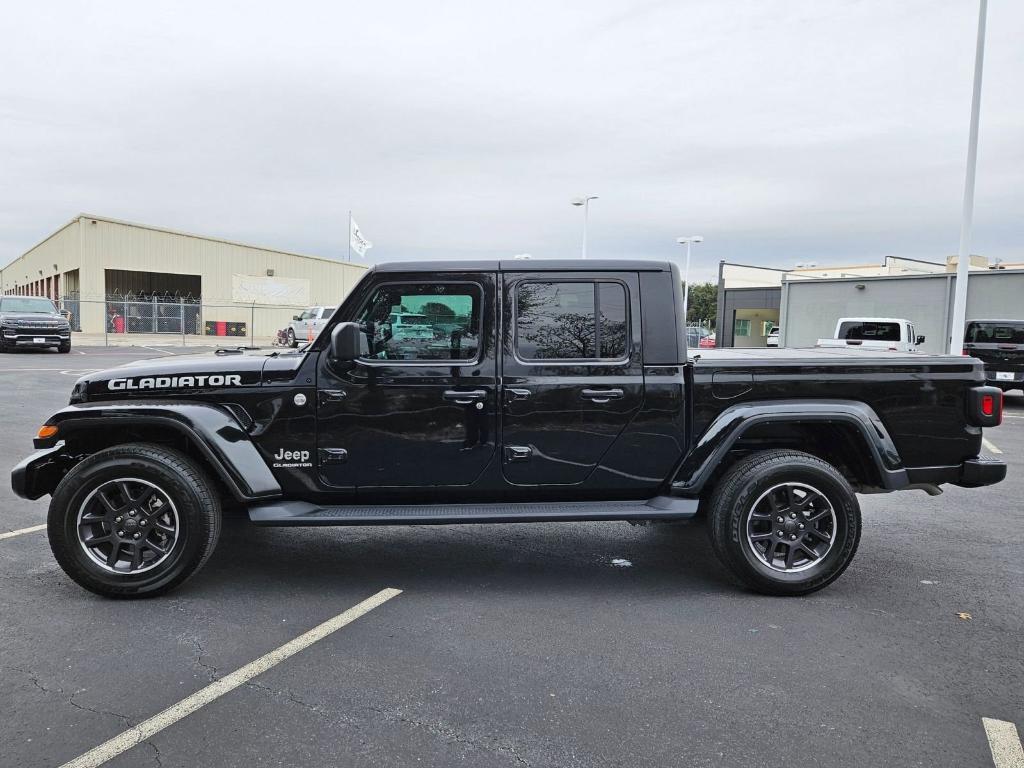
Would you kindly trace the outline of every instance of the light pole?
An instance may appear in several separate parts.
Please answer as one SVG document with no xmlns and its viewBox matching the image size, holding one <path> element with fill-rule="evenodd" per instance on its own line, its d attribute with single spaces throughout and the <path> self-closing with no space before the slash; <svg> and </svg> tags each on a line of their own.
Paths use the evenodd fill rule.
<svg viewBox="0 0 1024 768">
<path fill-rule="evenodd" d="M 949 353 L 958 354 L 962 352 L 966 320 L 967 287 L 970 264 L 970 247 L 973 210 L 981 89 L 984 52 L 987 0 L 980 0 L 971 114 L 969 134 L 969 143 L 960 236 Z"/>
<path fill-rule="evenodd" d="M 579 207 L 583 207 L 584 211 L 583 244 L 582 242 L 582 259 L 587 259 L 587 231 L 589 211 L 589 200 L 598 199 L 598 196 L 591 195 L 576 198 L 571 201 L 573 206 Z"/>
<path fill-rule="evenodd" d="M 698 235 L 677 238 L 677 243 L 686 245 L 686 253 L 683 278 L 684 282 L 683 310 L 684 322 L 684 328 L 686 327 L 688 308 L 689 278 L 689 270 L 691 254 L 691 248 L 693 243 L 703 243 L 703 237 Z"/>
</svg>

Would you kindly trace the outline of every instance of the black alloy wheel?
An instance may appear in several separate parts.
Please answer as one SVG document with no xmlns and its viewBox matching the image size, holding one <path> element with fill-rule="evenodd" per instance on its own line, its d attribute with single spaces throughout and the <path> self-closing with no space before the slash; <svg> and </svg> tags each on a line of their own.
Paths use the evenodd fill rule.
<svg viewBox="0 0 1024 768">
<path fill-rule="evenodd" d="M 718 480 L 707 501 L 709 537 L 717 556 L 735 576 L 755 590 L 772 595 L 803 595 L 825 587 L 840 576 L 850 563 L 859 544 L 861 517 L 856 495 L 844 476 L 833 466 L 819 458 L 803 452 L 788 450 L 768 450 L 742 457 Z"/>
<path fill-rule="evenodd" d="M 50 546 L 60 566 L 78 584 L 103 596 L 123 598 L 156 596 L 177 587 L 202 567 L 215 547 L 221 527 L 221 501 L 205 470 L 179 450 L 156 444 L 136 443 L 116 446 L 99 451 L 76 464 L 56 488 L 50 503 L 47 526 Z"/>
</svg>

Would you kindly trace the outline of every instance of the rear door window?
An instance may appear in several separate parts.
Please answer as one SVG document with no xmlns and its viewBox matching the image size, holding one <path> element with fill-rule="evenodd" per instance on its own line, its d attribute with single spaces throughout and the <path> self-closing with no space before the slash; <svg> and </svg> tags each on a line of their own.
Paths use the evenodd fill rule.
<svg viewBox="0 0 1024 768">
<path fill-rule="evenodd" d="M 625 359 L 628 355 L 627 333 L 628 302 L 624 284 L 610 281 L 523 281 L 516 286 L 515 342 L 517 355 L 521 360 L 589 360 L 600 361 Z"/>
</svg>

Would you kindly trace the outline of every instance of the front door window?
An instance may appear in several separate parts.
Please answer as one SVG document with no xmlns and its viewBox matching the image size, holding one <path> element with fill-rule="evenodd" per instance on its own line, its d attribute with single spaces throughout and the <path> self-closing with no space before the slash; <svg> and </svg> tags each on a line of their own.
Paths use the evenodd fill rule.
<svg viewBox="0 0 1024 768">
<path fill-rule="evenodd" d="M 478 357 L 480 341 L 481 294 L 479 285 L 464 283 L 405 284 L 397 283 L 381 285 L 366 304 L 358 320 L 366 337 L 366 352 L 363 359 L 382 361 L 472 361 Z"/>
</svg>

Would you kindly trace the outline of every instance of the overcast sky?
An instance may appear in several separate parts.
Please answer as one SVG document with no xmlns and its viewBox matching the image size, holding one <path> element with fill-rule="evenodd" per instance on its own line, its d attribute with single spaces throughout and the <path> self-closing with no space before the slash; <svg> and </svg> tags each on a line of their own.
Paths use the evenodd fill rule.
<svg viewBox="0 0 1024 768">
<path fill-rule="evenodd" d="M 977 0 L 617 2 L 161 3 L 7 3 L 0 29 L 0 265 L 9 262 L 80 211 L 313 254 L 345 256 L 348 208 L 374 244 L 370 260 L 510 256 L 577 257 L 581 248 L 582 212 L 569 203 L 578 193 L 600 195 L 591 205 L 589 256 L 678 258 L 677 235 L 702 234 L 695 277 L 713 279 L 719 259 L 785 267 L 804 260 L 835 264 L 881 261 L 885 254 L 941 259 L 958 248 L 977 14 Z M 1024 5 L 1019 0 L 990 0 L 973 252 L 1024 262 Z"/>
</svg>

